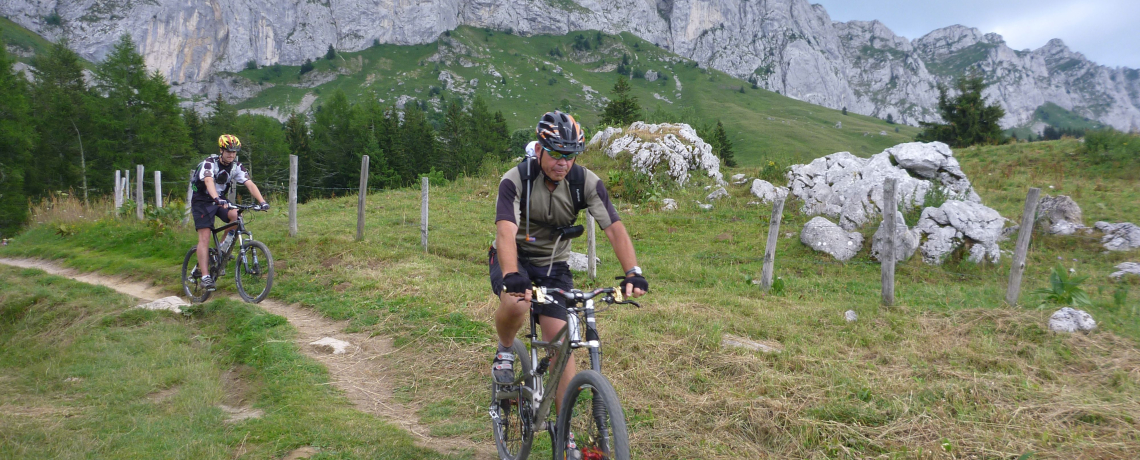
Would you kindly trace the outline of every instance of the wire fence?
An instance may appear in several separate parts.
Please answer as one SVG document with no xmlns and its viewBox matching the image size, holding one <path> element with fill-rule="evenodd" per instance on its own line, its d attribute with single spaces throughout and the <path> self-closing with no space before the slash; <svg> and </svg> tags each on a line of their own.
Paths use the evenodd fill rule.
<svg viewBox="0 0 1140 460">
<path fill-rule="evenodd" d="M 878 266 L 883 272 L 883 303 L 888 306 L 893 302 L 895 249 L 920 252 L 921 247 L 899 248 L 898 232 L 887 232 L 891 237 L 881 238 L 871 246 L 880 253 L 872 256 L 879 260 L 839 260 L 840 254 L 846 258 L 863 250 L 868 231 L 850 231 L 835 223 L 814 223 L 810 221 L 801 223 L 792 223 L 799 231 L 800 240 L 813 249 L 837 256 L 834 260 L 796 258 L 795 265 L 809 264 L 819 266 Z M 1025 267 L 1025 259 L 1032 239 L 1046 233 L 1037 226 L 1036 211 L 1039 189 L 1030 189 L 1021 223 L 1015 236 L 1011 230 L 1016 227 L 989 230 L 998 232 L 993 242 L 970 242 L 974 244 L 995 244 L 1016 236 L 1017 245 L 1014 251 L 1000 250 L 1013 258 L 1007 297 L 1007 303 L 1016 304 L 1020 289 L 1020 276 Z M 258 185 L 265 193 L 289 193 L 289 199 L 290 236 L 296 236 L 296 207 L 294 203 L 299 189 L 317 190 L 327 192 L 359 193 L 357 239 L 362 239 L 364 228 L 365 201 L 368 194 L 392 190 L 378 187 L 368 187 L 367 156 L 362 164 L 361 187 L 326 187 L 298 184 L 296 167 L 291 168 L 289 185 L 275 182 Z M 773 213 L 766 223 L 770 226 L 764 257 L 752 257 L 730 256 L 734 263 L 764 263 L 760 285 L 766 290 L 771 286 L 778 239 L 793 237 L 794 233 L 780 233 L 786 197 L 773 204 Z M 426 253 L 428 245 L 428 219 L 429 185 L 426 176 L 422 178 L 421 242 Z M 1080 227 L 1066 237 L 1087 243 L 1104 244 L 1113 239 L 1112 235 L 1095 235 L 1092 227 Z M 187 180 L 159 180 L 170 196 L 183 196 L 189 186 Z M 948 270 L 944 265 L 940 274 L 962 280 L 991 280 L 993 276 Z M 127 175 L 119 178 L 124 187 L 120 191 L 126 199 L 138 193 L 138 176 L 127 183 Z M 918 236 L 922 232 L 931 233 L 928 229 L 920 228 L 918 223 L 910 228 L 903 222 L 894 225 Z M 893 179 L 889 179 L 891 192 L 883 209 L 897 208 L 897 200 L 893 193 Z M 720 254 L 694 254 L 693 258 L 705 260 L 722 258 Z M 153 195 L 155 181 L 144 174 L 142 178 L 143 189 L 149 184 Z M 968 240 L 964 230 L 956 230 L 959 244 Z M 588 242 L 591 255 L 597 246 L 591 231 Z M 594 258 L 590 257 L 590 275 L 595 273 Z M 189 213 L 189 203 L 182 203 L 186 208 Z M 888 224 L 884 219 L 879 228 Z M 839 246 L 836 251 L 828 250 L 835 246 Z M 804 241 L 815 238 L 819 241 Z"/>
</svg>

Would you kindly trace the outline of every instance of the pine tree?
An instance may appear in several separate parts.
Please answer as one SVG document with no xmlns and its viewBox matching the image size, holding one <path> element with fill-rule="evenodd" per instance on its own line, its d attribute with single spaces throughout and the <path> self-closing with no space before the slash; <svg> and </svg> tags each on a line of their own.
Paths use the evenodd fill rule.
<svg viewBox="0 0 1140 460">
<path fill-rule="evenodd" d="M 326 60 L 332 60 L 336 58 L 337 53 L 335 49 L 332 44 L 329 44 L 328 49 L 325 56 L 324 56 Z"/>
<path fill-rule="evenodd" d="M 0 40 L 0 236 L 6 237 L 12 234 L 26 221 L 27 211 L 27 202 L 24 190 L 24 172 L 31 159 L 31 152 L 36 138 L 31 116 L 31 109 L 27 98 L 28 86 L 25 80 L 12 72 L 12 62 L 9 58 L 4 43 Z"/>
<path fill-rule="evenodd" d="M 613 97 L 606 105 L 603 111 L 602 118 L 602 124 L 607 125 L 626 126 L 636 121 L 641 110 L 636 97 L 630 95 L 631 88 L 628 82 L 623 76 L 619 76 L 618 80 L 613 89 Z"/>
<path fill-rule="evenodd" d="M 32 109 L 39 141 L 29 166 L 25 168 L 25 194 L 31 198 L 40 197 L 52 191 L 64 191 L 82 186 L 84 176 L 85 158 L 81 134 L 86 132 L 90 141 L 90 115 L 101 113 L 91 107 L 97 100 L 89 92 L 83 78 L 83 69 L 78 55 L 68 47 L 65 40 L 54 44 L 46 54 L 37 57 L 34 64 L 36 81 L 32 94 Z"/>
<path fill-rule="evenodd" d="M 712 145 L 716 154 L 727 167 L 735 167 L 737 164 L 734 159 L 733 147 L 720 120 L 718 120 L 712 135 Z"/>
<path fill-rule="evenodd" d="M 447 178 L 451 179 L 471 172 L 471 164 L 480 161 L 483 152 L 475 148 L 469 138 L 477 135 L 476 130 L 472 129 L 469 117 L 462 111 L 456 101 L 452 101 L 447 107 L 443 126 L 440 133 L 440 138 L 442 142 L 443 154 L 439 166 Z"/>
<path fill-rule="evenodd" d="M 915 139 L 923 142 L 940 141 L 955 147 L 964 147 L 977 144 L 997 144 L 1005 141 L 999 122 L 1006 112 L 999 104 L 988 105 L 981 93 L 986 86 L 982 75 L 969 75 L 958 79 L 955 85 L 958 93 L 956 97 L 949 97 L 947 87 L 940 85 L 938 107 L 945 124 L 921 122 L 920 124 L 924 129 Z"/>
<path fill-rule="evenodd" d="M 303 116 L 293 113 L 287 120 L 284 126 L 285 137 L 289 153 L 298 157 L 298 200 L 305 201 L 314 195 L 312 187 L 319 185 L 318 175 L 316 173 L 317 165 L 311 150 L 311 140 L 309 130 Z"/>
<path fill-rule="evenodd" d="M 401 129 L 403 136 L 403 143 L 413 176 L 407 179 L 410 184 L 420 176 L 426 174 L 434 168 L 439 169 L 439 159 L 440 146 L 435 133 L 428 121 L 425 113 L 416 104 L 407 104 L 404 113 L 404 119 Z"/>
</svg>

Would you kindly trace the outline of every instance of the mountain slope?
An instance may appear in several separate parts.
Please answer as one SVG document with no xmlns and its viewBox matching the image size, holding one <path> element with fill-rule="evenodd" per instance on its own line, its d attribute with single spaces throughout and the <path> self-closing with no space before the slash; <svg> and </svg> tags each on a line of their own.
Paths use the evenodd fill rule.
<svg viewBox="0 0 1140 460">
<path fill-rule="evenodd" d="M 358 52 L 340 52 L 335 60 L 316 60 L 313 71 L 300 75 L 298 67 L 277 66 L 220 75 L 218 80 L 256 95 L 239 103 L 239 109 L 280 117 L 291 111 L 311 110 L 339 90 L 358 101 L 373 97 L 384 104 L 421 104 L 440 118 L 446 102 L 460 98 L 469 100 L 478 95 L 485 99 L 492 111 L 502 111 L 512 129 L 532 129 L 540 114 L 558 107 L 576 114 L 589 129 L 596 128 L 603 105 L 619 75 L 614 71 L 626 56 L 633 74 L 648 76 L 630 79 L 633 91 L 648 116 L 700 124 L 723 122 L 736 151 L 736 158 L 743 166 L 760 165 L 772 161 L 786 165 L 842 150 L 865 156 L 913 138 L 918 129 L 888 124 L 881 120 L 815 106 L 760 89 L 754 89 L 746 82 L 678 57 L 630 34 L 612 36 L 593 31 L 575 32 L 569 35 L 524 37 L 462 26 L 433 44 L 412 46 L 380 45 Z"/>
<path fill-rule="evenodd" d="M 1140 129 L 1140 75 L 1135 69 L 1099 67 L 1055 40 L 1035 51 L 1009 49 L 1000 36 L 961 26 L 942 28 L 914 41 L 899 37 L 877 21 L 832 22 L 823 6 L 809 4 L 807 0 L 775 0 L 748 2 L 729 0 L 607 0 L 430 0 L 415 3 L 350 1 L 269 3 L 262 0 L 240 0 L 219 4 L 204 0 L 138 2 L 117 0 L 79 1 L 14 0 L 0 4 L 0 13 L 48 38 L 69 37 L 85 58 L 99 61 L 122 32 L 129 31 L 150 65 L 181 85 L 180 92 L 184 95 L 207 93 L 209 86 L 201 84 L 218 71 L 238 71 L 248 63 L 300 65 L 305 59 L 320 57 L 330 45 L 342 50 L 361 50 L 375 43 L 416 45 L 432 42 L 442 33 L 464 25 L 528 34 L 564 34 L 576 30 L 600 30 L 612 34 L 628 32 L 700 63 L 794 98 L 836 109 L 846 107 L 851 111 L 910 124 L 936 120 L 937 85 L 972 67 L 983 71 L 992 85 L 986 94 L 1007 109 L 1004 128 L 1027 124 L 1036 108 L 1048 102 L 1123 130 Z"/>
</svg>

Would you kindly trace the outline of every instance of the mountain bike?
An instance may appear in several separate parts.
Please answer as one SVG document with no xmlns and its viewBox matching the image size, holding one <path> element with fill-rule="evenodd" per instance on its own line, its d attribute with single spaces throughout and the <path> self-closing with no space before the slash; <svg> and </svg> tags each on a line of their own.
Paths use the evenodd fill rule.
<svg viewBox="0 0 1140 460">
<path fill-rule="evenodd" d="M 530 314 L 529 353 L 521 340 L 515 340 L 512 350 L 516 357 L 516 378 L 511 385 L 500 385 L 492 382 L 492 397 L 489 411 L 492 422 L 493 435 L 500 458 L 507 460 L 522 460 L 528 458 L 535 432 L 546 430 L 551 435 L 554 459 L 579 458 L 586 460 L 628 460 L 630 456 L 627 425 L 617 394 L 610 382 L 601 373 L 601 346 L 596 326 L 596 311 L 593 299 L 598 298 L 606 304 L 630 304 L 640 307 L 636 302 L 622 299 L 621 291 L 616 288 L 602 288 L 587 292 L 575 289 L 567 291 L 556 288 L 535 287 L 532 304 L 554 304 L 554 295 L 566 299 L 568 314 L 567 325 L 551 338 L 544 341 L 538 340 L 536 315 Z M 553 425 L 548 421 L 558 384 L 573 350 L 586 347 L 589 351 L 590 369 L 581 371 L 572 378 L 565 392 L 561 406 Z M 545 350 L 543 359 L 539 359 L 540 350 Z M 585 324 L 585 333 L 582 337 L 581 324 Z"/>
<path fill-rule="evenodd" d="M 257 303 L 265 299 L 272 287 L 274 272 L 272 256 L 264 243 L 254 240 L 252 235 L 245 227 L 243 212 L 250 209 L 259 210 L 259 205 L 249 205 L 229 204 L 238 210 L 238 216 L 234 221 L 216 229 L 212 229 L 213 247 L 208 248 L 209 273 L 217 280 L 224 276 L 226 266 L 231 259 L 236 259 L 235 268 L 235 280 L 238 293 L 246 302 Z M 182 267 L 182 283 L 184 293 L 195 303 L 205 302 L 210 296 L 211 292 L 201 285 L 201 274 L 199 270 L 195 244 L 186 254 Z M 234 240 L 225 251 L 220 250 L 218 235 L 234 227 Z M 240 248 L 235 256 L 234 248 Z"/>
</svg>

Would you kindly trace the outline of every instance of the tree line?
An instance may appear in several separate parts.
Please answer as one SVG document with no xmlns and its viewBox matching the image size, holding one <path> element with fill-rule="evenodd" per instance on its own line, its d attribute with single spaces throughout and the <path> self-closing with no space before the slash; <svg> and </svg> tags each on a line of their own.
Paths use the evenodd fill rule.
<svg viewBox="0 0 1140 460">
<path fill-rule="evenodd" d="M 358 186 L 362 155 L 370 156 L 369 186 L 376 188 L 399 187 L 416 183 L 422 174 L 443 180 L 477 172 L 484 159 L 506 159 L 509 130 L 501 112 L 491 113 L 483 99 L 476 97 L 466 108 L 461 98 L 447 102 L 443 118 L 428 115 L 425 104 L 410 101 L 404 110 L 379 103 L 376 94 L 355 105 L 339 90 L 314 111 L 311 118 L 295 113 L 285 123 L 263 116 L 240 114 L 220 96 L 209 103 L 206 116 L 182 105 L 161 73 L 148 71 L 130 36 L 124 34 L 101 63 L 88 70 L 83 60 L 63 40 L 33 59 L 31 81 L 13 71 L 14 60 L 0 41 L 0 233 L 10 235 L 26 222 L 29 203 L 55 193 L 74 193 L 87 202 L 109 194 L 114 190 L 113 171 L 144 165 L 147 171 L 164 171 L 164 180 L 185 183 L 194 167 L 207 155 L 217 153 L 216 140 L 223 132 L 238 136 L 244 145 L 239 157 L 263 190 L 280 190 L 288 181 L 288 155 L 299 156 L 299 192 L 302 200 L 341 193 Z"/>
</svg>

